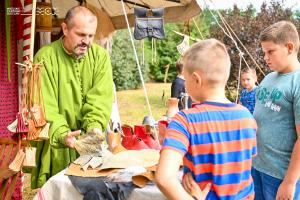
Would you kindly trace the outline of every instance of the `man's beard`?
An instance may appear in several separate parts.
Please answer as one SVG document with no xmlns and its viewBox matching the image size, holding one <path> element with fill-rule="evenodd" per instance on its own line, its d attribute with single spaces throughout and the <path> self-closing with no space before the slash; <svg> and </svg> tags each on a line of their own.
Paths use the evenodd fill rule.
<svg viewBox="0 0 300 200">
<path fill-rule="evenodd" d="M 78 59 L 82 58 L 86 53 L 91 46 L 91 45 L 89 42 L 88 44 L 84 42 L 82 42 L 78 44 L 74 47 L 73 52 L 74 56 Z M 87 49 L 83 52 L 79 50 L 81 48 L 85 48 Z"/>
</svg>

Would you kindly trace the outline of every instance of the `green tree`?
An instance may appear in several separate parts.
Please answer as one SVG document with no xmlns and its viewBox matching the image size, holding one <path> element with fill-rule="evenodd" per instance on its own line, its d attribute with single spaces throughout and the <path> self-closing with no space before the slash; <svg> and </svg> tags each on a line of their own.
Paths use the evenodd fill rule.
<svg viewBox="0 0 300 200">
<path fill-rule="evenodd" d="M 210 25 L 212 20 L 209 16 L 208 10 L 204 10 L 201 14 L 188 22 L 182 23 L 184 22 L 165 24 L 165 30 L 166 38 L 162 40 L 156 40 L 156 50 L 157 56 L 155 62 L 150 62 L 150 77 L 154 80 L 160 82 L 164 81 L 166 74 L 166 66 L 169 68 L 166 81 L 169 82 L 175 78 L 177 74 L 175 65 L 177 61 L 181 56 L 177 50 L 177 46 L 182 42 L 183 38 L 184 37 L 179 35 L 172 31 L 175 31 L 189 35 L 192 37 L 201 39 L 209 37 Z M 148 40 L 146 44 L 148 50 L 151 51 L 152 47 L 152 41 Z M 190 40 L 190 45 L 196 41 Z"/>
<path fill-rule="evenodd" d="M 154 45 L 152 40 L 147 40 L 146 45 L 148 49 L 152 52 L 151 56 L 155 57 L 153 54 L 157 53 L 156 54 L 156 58 L 155 58 L 152 63 L 152 59 L 149 64 L 150 64 L 150 70 L 151 76 L 150 74 L 151 79 L 152 79 L 159 82 L 163 82 L 165 77 L 166 67 L 169 66 L 167 81 L 170 81 L 176 76 L 176 72 L 175 63 L 178 59 L 180 56 L 176 48 L 176 47 L 180 42 L 181 38 L 176 35 L 172 30 L 179 31 L 179 26 L 181 25 L 175 24 L 165 24 L 165 35 L 166 35 L 165 39 L 161 40 L 154 40 L 156 48 L 153 48 Z"/>
<path fill-rule="evenodd" d="M 238 45 L 244 54 L 246 60 L 250 67 L 256 67 L 256 71 L 258 72 L 259 82 L 264 77 L 263 73 L 267 75 L 270 71 L 263 59 L 263 53 L 260 46 L 259 41 L 259 35 L 262 30 L 275 22 L 282 20 L 289 20 L 293 22 L 297 27 L 299 23 L 293 15 L 290 8 L 283 8 L 283 3 L 285 2 L 271 1 L 269 6 L 265 3 L 262 5 L 259 12 L 256 12 L 253 7 L 254 6 L 249 6 L 246 10 L 242 10 L 234 6 L 233 9 L 225 10 L 221 11 L 222 15 L 235 33 L 239 39 L 250 53 L 262 71 L 260 71 L 253 61 L 240 44 Z M 225 35 L 221 28 L 215 23 L 211 27 L 210 36 L 218 39 L 224 42 L 228 48 L 229 53 L 231 58 L 232 65 L 231 70 L 231 74 L 228 82 L 228 86 L 231 90 L 235 90 L 239 77 L 239 73 L 240 59 L 239 52 L 233 41 L 229 37 Z M 226 30 L 224 24 L 222 24 L 221 19 L 218 16 L 218 21 L 222 26 L 222 28 Z M 242 63 L 242 68 L 248 67 L 243 61 Z M 236 37 L 233 36 L 236 42 L 239 43 Z"/>
<path fill-rule="evenodd" d="M 113 79 L 116 85 L 116 89 L 118 90 L 135 89 L 140 87 L 141 83 L 140 77 L 138 71 L 137 65 L 129 35 L 128 30 L 120 30 L 116 32 L 113 38 L 112 52 L 111 59 L 113 70 Z M 148 81 L 148 77 L 149 67 L 147 62 L 144 63 L 146 64 L 140 63 L 141 69 L 143 75 L 144 81 Z M 136 48 L 140 62 L 141 60 L 142 51 L 140 47 L 140 41 L 134 41 L 135 46 Z"/>
</svg>

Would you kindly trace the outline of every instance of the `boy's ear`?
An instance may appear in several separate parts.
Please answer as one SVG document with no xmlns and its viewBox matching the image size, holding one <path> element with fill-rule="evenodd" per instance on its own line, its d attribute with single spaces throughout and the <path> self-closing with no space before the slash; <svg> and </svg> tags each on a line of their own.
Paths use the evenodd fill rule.
<svg viewBox="0 0 300 200">
<path fill-rule="evenodd" d="M 192 76 L 194 80 L 196 85 L 201 87 L 202 83 L 202 78 L 200 74 L 196 72 L 193 72 Z"/>
<path fill-rule="evenodd" d="M 294 52 L 295 48 L 294 44 L 292 42 L 288 42 L 286 45 L 286 46 L 288 50 L 289 55 L 290 54 Z"/>
</svg>

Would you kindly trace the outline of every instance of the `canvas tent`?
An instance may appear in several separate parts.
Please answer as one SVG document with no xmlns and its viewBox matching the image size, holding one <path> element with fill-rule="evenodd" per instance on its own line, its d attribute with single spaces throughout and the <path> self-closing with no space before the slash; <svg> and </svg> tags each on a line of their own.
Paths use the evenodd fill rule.
<svg viewBox="0 0 300 200">
<path fill-rule="evenodd" d="M 1 19 L 9 18 L 7 28 L 6 25 L 2 19 L 0 25 L 1 34 L 0 41 L 5 45 L 6 41 L 10 41 L 10 49 L 11 55 L 7 54 L 8 45 L 0 51 L 0 62 L 2 66 L 0 70 L 1 74 L 0 79 L 2 84 L 0 88 L 1 96 L 0 101 L 4 103 L 1 104 L 0 125 L 0 139 L 6 137 L 11 139 L 13 134 L 8 131 L 6 126 L 15 119 L 15 115 L 18 111 L 18 89 L 21 85 L 18 77 L 18 71 L 14 64 L 19 61 L 22 62 L 22 52 L 25 48 L 22 48 L 21 40 L 24 26 L 22 18 L 27 14 L 28 6 L 25 10 L 24 1 L 26 0 L 8 0 L 4 1 L 0 1 L 0 6 L 1 10 L 5 10 L 9 8 L 13 11 L 13 8 L 20 8 L 21 14 L 20 13 L 9 15 L 5 15 L 5 11 L 1 13 Z M 130 26 L 134 26 L 134 20 L 133 11 L 135 6 L 152 8 L 165 7 L 165 23 L 181 21 L 187 20 L 199 14 L 201 10 L 195 0 L 124 0 L 126 8 L 126 14 L 129 19 Z M 112 35 L 115 30 L 127 28 L 121 2 L 120 0 L 86 0 L 85 2 L 88 7 L 95 9 L 98 18 L 100 18 L 97 33 L 98 39 L 106 38 Z M 67 12 L 70 8 L 79 4 L 79 1 L 73 0 L 42 0 L 47 2 L 51 2 L 53 8 L 55 8 L 54 15 L 50 21 L 53 21 L 52 28 L 60 28 L 60 25 Z M 13 198 L 20 199 L 22 198 L 22 182 L 20 177 L 16 176 L 17 187 L 14 192 Z M 10 73 L 8 73 L 9 66 L 13 66 Z M 5 2 L 10 2 L 9 6 L 3 3 Z M 7 77 L 11 77 L 12 80 L 8 81 Z M 29 37 L 30 39 L 34 41 L 34 37 Z M 21 54 L 18 59 L 18 53 Z M 26 10 L 26 14 L 22 12 Z M 50 33 L 46 35 L 50 37 Z M 9 56 L 10 60 L 7 59 Z M 1 190 L 0 193 L 2 197 Z"/>
<path fill-rule="evenodd" d="M 164 17 L 165 23 L 183 21 L 187 20 L 199 14 L 201 10 L 196 1 L 197 0 L 124 0 L 126 12 L 131 28 L 134 24 L 134 7 L 138 6 L 141 7 L 151 8 L 165 7 L 165 13 Z M 119 0 L 87 0 L 84 2 L 90 8 L 96 11 L 99 19 L 100 17 L 97 33 L 100 33 L 100 38 L 104 38 L 106 37 L 115 30 L 127 28 L 124 13 L 122 9 L 122 2 Z M 53 26 L 56 27 L 60 27 L 61 22 L 65 16 L 66 13 L 70 8 L 79 4 L 79 1 L 73 0 L 64 1 L 58 0 L 51 0 L 52 6 L 56 15 Z"/>
</svg>

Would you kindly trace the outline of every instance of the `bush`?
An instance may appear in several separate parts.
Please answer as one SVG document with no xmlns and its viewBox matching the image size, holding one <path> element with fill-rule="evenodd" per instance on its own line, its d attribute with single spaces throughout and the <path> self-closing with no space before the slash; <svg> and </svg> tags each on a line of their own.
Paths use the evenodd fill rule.
<svg viewBox="0 0 300 200">
<path fill-rule="evenodd" d="M 157 57 L 156 62 L 150 64 L 150 75 L 152 79 L 159 82 L 163 82 L 165 78 L 166 66 L 170 66 L 168 72 L 166 79 L 167 82 L 172 82 L 175 78 L 177 74 L 175 63 L 181 56 L 177 50 L 177 46 L 182 42 L 184 37 L 177 34 L 173 32 L 173 30 L 178 32 L 183 33 L 192 37 L 201 39 L 203 37 L 207 37 L 209 34 L 209 29 L 211 21 L 211 18 L 208 18 L 208 11 L 203 11 L 201 15 L 195 17 L 195 21 L 198 25 L 199 30 L 200 28 L 201 34 L 198 30 L 194 24 L 192 20 L 182 23 L 184 22 L 165 24 L 165 30 L 166 38 L 163 40 L 156 40 L 157 52 Z M 147 48 L 151 50 L 151 41 L 147 41 Z M 194 41 L 190 40 L 190 46 Z"/>
<path fill-rule="evenodd" d="M 113 71 L 113 79 L 115 83 L 117 91 L 118 90 L 135 89 L 140 87 L 141 83 L 140 77 L 139 75 L 137 66 L 128 30 L 120 30 L 114 35 L 113 40 L 111 59 Z M 149 80 L 148 75 L 149 68 L 147 63 L 144 65 L 140 62 L 142 74 L 145 82 Z M 142 50 L 138 48 L 140 45 L 140 41 L 135 41 L 135 46 L 138 52 L 139 60 L 141 61 Z"/>
<path fill-rule="evenodd" d="M 250 53 L 258 65 L 261 69 L 261 72 L 250 57 L 239 43 L 235 37 L 239 47 L 245 55 L 244 54 L 245 59 L 250 67 L 255 67 L 258 74 L 258 80 L 260 81 L 264 78 L 264 74 L 267 75 L 270 71 L 263 58 L 263 53 L 258 39 L 261 31 L 268 26 L 278 21 L 283 20 L 288 20 L 293 22 L 297 26 L 299 26 L 299 12 L 295 12 L 295 16 L 290 8 L 284 8 L 283 3 L 275 1 L 271 1 L 268 7 L 265 2 L 258 12 L 250 5 L 246 10 L 241 10 L 234 5 L 233 9 L 220 11 L 221 13 L 240 40 Z M 240 59 L 239 52 L 232 40 L 223 33 L 220 28 L 217 24 L 213 24 L 210 29 L 211 37 L 214 37 L 224 42 L 228 49 L 231 59 L 232 64 L 230 78 L 229 76 L 228 86 L 234 94 L 232 96 L 236 96 L 235 92 L 237 87 L 237 82 L 239 78 L 239 71 Z M 242 62 L 242 68 L 247 68 L 245 62 Z M 221 20 L 219 18 L 219 23 L 222 24 Z"/>
</svg>

